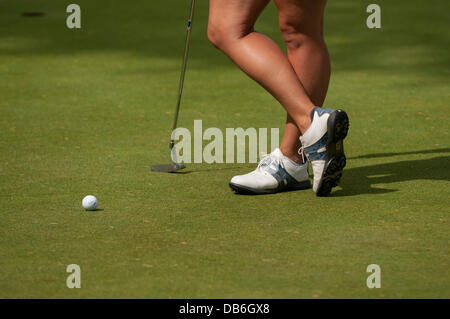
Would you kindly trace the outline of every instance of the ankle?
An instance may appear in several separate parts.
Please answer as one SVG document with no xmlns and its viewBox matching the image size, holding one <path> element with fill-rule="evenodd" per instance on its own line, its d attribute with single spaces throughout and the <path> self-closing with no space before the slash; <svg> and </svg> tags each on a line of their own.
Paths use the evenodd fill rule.
<svg viewBox="0 0 450 319">
<path fill-rule="evenodd" d="M 311 119 L 310 115 L 305 116 L 301 116 L 303 117 L 299 119 L 299 123 L 298 124 L 300 132 L 301 130 L 302 136 L 308 130 L 311 125 Z"/>
<path fill-rule="evenodd" d="M 295 151 L 286 149 L 280 147 L 280 150 L 284 156 L 285 156 L 297 164 L 304 164 L 304 162 L 302 156 L 297 153 L 299 152 Z"/>
</svg>

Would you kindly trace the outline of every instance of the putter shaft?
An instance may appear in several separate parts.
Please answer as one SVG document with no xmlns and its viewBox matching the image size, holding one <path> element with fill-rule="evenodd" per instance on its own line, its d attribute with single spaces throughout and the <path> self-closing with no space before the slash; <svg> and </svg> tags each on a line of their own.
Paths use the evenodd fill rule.
<svg viewBox="0 0 450 319">
<path fill-rule="evenodd" d="M 177 128 L 177 124 L 181 101 L 183 90 L 185 76 L 189 51 L 190 38 L 193 22 L 194 13 L 195 5 L 195 0 L 192 0 L 191 5 L 189 19 L 187 25 L 187 32 L 186 37 L 184 54 L 183 58 L 182 67 L 179 84 L 178 96 L 177 103 L 175 111 L 174 120 L 172 128 L 172 132 Z M 170 144 L 170 149 L 174 148 L 174 141 L 172 138 Z"/>
</svg>

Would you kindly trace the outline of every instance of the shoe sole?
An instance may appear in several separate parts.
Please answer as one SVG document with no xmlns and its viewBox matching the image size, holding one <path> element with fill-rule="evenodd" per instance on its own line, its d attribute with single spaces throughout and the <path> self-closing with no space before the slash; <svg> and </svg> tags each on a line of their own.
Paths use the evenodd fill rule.
<svg viewBox="0 0 450 319">
<path fill-rule="evenodd" d="M 347 136 L 349 128 L 349 120 L 345 111 L 341 110 L 335 110 L 330 116 L 327 122 L 328 130 L 327 153 L 327 158 L 320 182 L 319 186 L 316 193 L 317 196 L 325 196 L 329 195 L 333 187 L 335 187 L 339 184 L 343 170 L 346 165 L 346 157 L 344 153 L 344 148 L 343 141 Z"/>
<path fill-rule="evenodd" d="M 254 195 L 273 194 L 275 193 L 291 191 L 300 190 L 311 188 L 311 183 L 308 179 L 307 181 L 300 182 L 296 185 L 288 188 L 282 189 L 256 189 L 236 184 L 230 182 L 229 185 L 232 190 L 237 194 Z"/>
</svg>

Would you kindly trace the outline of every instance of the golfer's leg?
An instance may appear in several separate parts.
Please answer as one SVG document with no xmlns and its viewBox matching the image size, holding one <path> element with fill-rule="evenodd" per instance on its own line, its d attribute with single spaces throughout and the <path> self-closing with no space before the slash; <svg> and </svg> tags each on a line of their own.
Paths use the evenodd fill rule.
<svg viewBox="0 0 450 319">
<path fill-rule="evenodd" d="M 326 96 L 330 77 L 330 60 L 328 52 L 323 36 L 323 17 L 326 4 L 326 0 L 274 0 L 279 12 L 279 22 L 283 37 L 287 45 L 288 57 L 290 62 L 312 101 L 317 106 L 322 106 Z M 301 145 L 299 140 L 300 132 L 292 118 L 287 114 L 287 118 L 283 140 L 280 148 L 285 155 L 297 161 L 301 161 L 300 157 L 297 152 Z"/>
<path fill-rule="evenodd" d="M 269 38 L 254 31 L 254 22 L 270 0 L 210 0 L 210 10 L 208 30 L 208 37 L 212 43 L 231 58 L 241 69 L 265 88 L 281 103 L 301 131 L 306 131 L 310 125 L 310 113 L 314 106 L 304 89 L 293 67 L 281 49 Z"/>
</svg>

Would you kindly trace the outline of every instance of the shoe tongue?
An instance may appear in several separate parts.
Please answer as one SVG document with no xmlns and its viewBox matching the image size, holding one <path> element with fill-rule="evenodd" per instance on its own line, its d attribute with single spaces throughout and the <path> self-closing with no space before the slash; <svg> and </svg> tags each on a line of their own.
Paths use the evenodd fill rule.
<svg viewBox="0 0 450 319">
<path fill-rule="evenodd" d="M 272 151 L 271 155 L 274 155 L 278 157 L 282 157 L 283 155 L 280 149 L 278 148 L 277 148 L 273 151 Z"/>
</svg>

